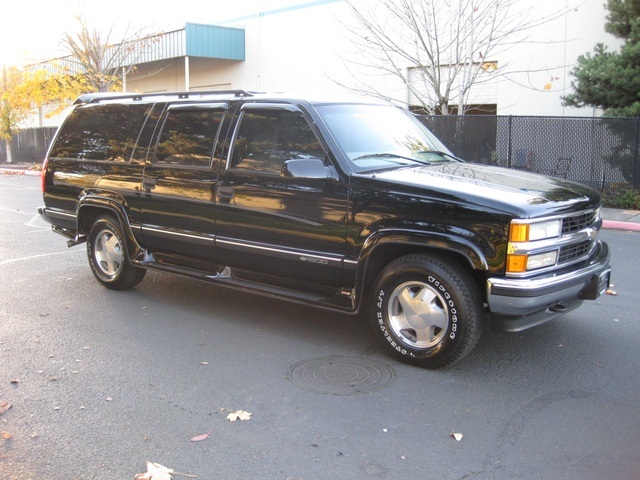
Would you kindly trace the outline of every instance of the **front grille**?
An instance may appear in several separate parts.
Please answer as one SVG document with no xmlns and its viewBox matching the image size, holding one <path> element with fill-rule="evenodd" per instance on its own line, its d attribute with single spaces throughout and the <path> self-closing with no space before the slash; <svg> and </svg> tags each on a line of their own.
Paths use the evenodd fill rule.
<svg viewBox="0 0 640 480">
<path fill-rule="evenodd" d="M 590 251 L 592 245 L 592 241 L 588 240 L 575 244 L 569 245 L 561 248 L 558 259 L 558 264 L 563 264 L 571 262 L 580 258 L 587 255 Z"/>
<path fill-rule="evenodd" d="M 597 211 L 590 211 L 582 214 L 571 216 L 563 218 L 562 225 L 562 235 L 574 233 L 592 226 L 595 224 L 597 217 Z"/>
</svg>

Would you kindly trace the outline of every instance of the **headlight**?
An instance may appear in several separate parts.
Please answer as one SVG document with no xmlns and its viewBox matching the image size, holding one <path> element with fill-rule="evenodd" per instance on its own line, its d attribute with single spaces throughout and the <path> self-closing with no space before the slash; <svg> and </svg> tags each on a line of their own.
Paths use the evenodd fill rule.
<svg viewBox="0 0 640 480">
<path fill-rule="evenodd" d="M 562 221 L 558 219 L 549 221 L 530 223 L 512 223 L 510 234 L 510 242 L 527 242 L 551 238 L 559 237 L 562 230 Z"/>
<path fill-rule="evenodd" d="M 507 255 L 506 268 L 507 273 L 523 273 L 555 265 L 558 259 L 558 250 L 555 249 L 544 252 L 539 252 L 541 246 L 537 246 L 535 242 L 543 240 L 547 240 L 560 237 L 562 233 L 562 221 L 558 219 L 534 222 L 519 220 L 513 221 L 510 227 L 509 242 Z"/>
</svg>

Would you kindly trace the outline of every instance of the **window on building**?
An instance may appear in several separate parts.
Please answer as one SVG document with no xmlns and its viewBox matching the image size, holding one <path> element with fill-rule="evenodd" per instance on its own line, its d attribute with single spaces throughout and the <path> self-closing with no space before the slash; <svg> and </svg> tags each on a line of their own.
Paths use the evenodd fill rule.
<svg viewBox="0 0 640 480">
<path fill-rule="evenodd" d="M 497 115 L 497 106 L 498 92 L 497 83 L 493 77 L 498 68 L 498 63 L 494 61 L 481 62 L 455 65 L 441 65 L 438 69 L 443 82 L 451 76 L 458 75 L 453 79 L 449 98 L 450 102 L 447 106 L 448 114 L 458 115 L 458 97 L 460 90 L 458 79 L 476 77 L 465 96 L 464 107 L 464 115 Z M 439 115 L 443 113 L 442 108 L 425 108 L 417 98 L 428 99 L 433 97 L 432 93 L 427 90 L 429 82 L 424 77 L 425 73 L 417 68 L 409 68 L 408 80 L 415 91 L 419 92 L 418 97 L 412 90 L 409 95 L 409 109 L 417 114 L 434 115 Z"/>
</svg>

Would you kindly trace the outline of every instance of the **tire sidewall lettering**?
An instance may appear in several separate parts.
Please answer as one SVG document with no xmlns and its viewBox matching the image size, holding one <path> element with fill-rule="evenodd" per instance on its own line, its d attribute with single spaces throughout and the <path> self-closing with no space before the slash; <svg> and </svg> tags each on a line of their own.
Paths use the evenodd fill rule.
<svg viewBox="0 0 640 480">
<path fill-rule="evenodd" d="M 409 356 L 415 358 L 425 358 L 433 355 L 433 352 L 450 348 L 452 343 L 456 341 L 460 333 L 459 318 L 459 314 L 457 305 L 452 295 L 443 282 L 433 275 L 427 275 L 421 279 L 440 294 L 444 301 L 448 310 L 448 321 L 447 332 L 438 344 L 428 349 L 420 350 L 411 349 L 402 345 L 401 341 L 396 338 L 388 324 L 387 312 L 388 306 L 388 300 L 385 292 L 390 289 L 388 283 L 384 288 L 380 288 L 374 297 L 375 313 L 376 311 L 375 321 L 386 342 L 395 351 L 404 356 Z M 398 285 L 403 282 L 397 279 L 394 283 Z"/>
</svg>

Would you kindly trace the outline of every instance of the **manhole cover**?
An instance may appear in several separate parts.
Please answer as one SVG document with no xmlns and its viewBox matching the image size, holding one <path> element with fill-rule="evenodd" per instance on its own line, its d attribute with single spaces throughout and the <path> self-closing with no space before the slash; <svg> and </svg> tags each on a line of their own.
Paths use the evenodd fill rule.
<svg viewBox="0 0 640 480">
<path fill-rule="evenodd" d="M 293 366 L 289 374 L 289 378 L 295 385 L 308 390 L 320 393 L 338 395 L 350 395 L 368 393 L 382 389 L 392 382 L 395 378 L 395 373 L 391 368 L 381 363 L 356 357 L 342 356 L 330 356 L 301 362 Z"/>
</svg>

